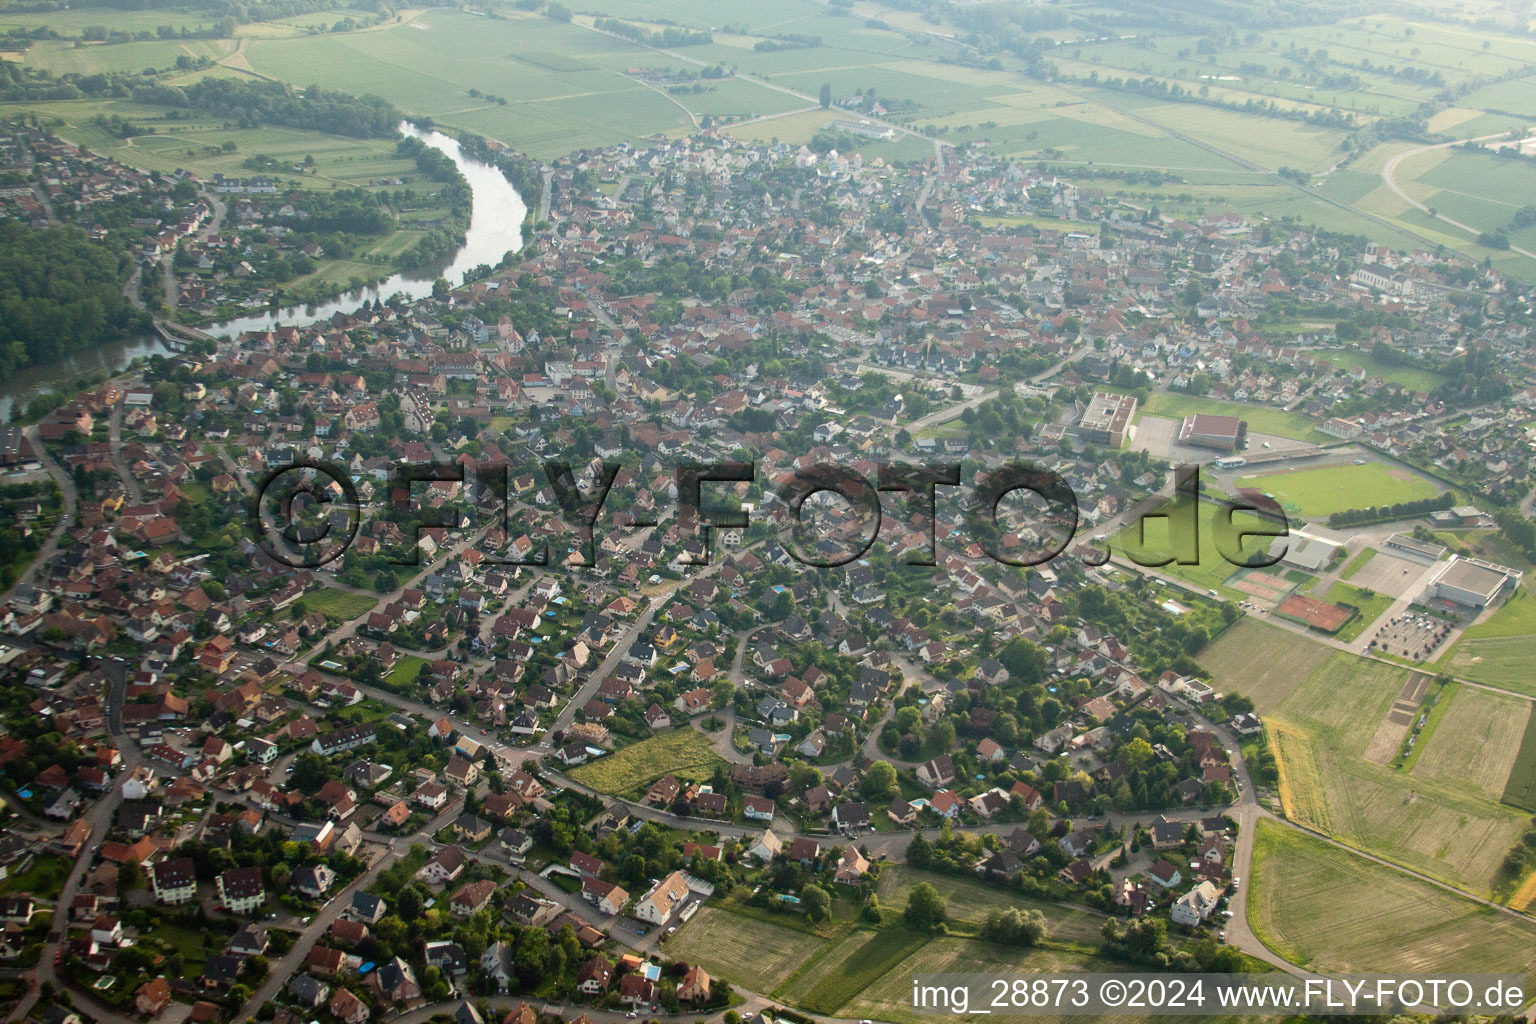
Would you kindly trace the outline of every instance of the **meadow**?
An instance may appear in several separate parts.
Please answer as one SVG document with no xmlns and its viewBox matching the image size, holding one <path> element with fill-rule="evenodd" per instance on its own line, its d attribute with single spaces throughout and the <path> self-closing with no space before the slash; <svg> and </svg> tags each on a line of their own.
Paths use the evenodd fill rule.
<svg viewBox="0 0 1536 1024">
<path fill-rule="evenodd" d="M 1051 935 L 1056 940 L 1092 944 L 1098 940 L 1102 919 L 1099 915 L 1046 902 L 1024 898 L 1015 891 L 978 880 L 912 869 L 904 865 L 890 865 L 883 869 L 879 882 L 878 895 L 883 905 L 900 908 L 905 906 L 911 890 L 924 881 L 931 884 L 947 899 L 949 920 L 979 927 L 991 911 L 1012 907 L 1041 910 L 1051 922 Z"/>
<path fill-rule="evenodd" d="M 340 621 L 350 620 L 372 610 L 378 603 L 376 598 L 328 587 L 323 587 L 305 593 L 302 598 L 303 605 L 310 610 L 319 611 L 330 619 Z"/>
<path fill-rule="evenodd" d="M 701 965 L 712 975 L 726 977 L 755 992 L 773 992 L 803 964 L 821 952 L 828 940 L 802 929 L 787 927 L 713 906 L 704 908 L 667 940 L 668 955 Z"/>
<path fill-rule="evenodd" d="M 605 757 L 572 770 L 570 774 L 577 781 L 600 792 L 623 795 L 639 795 L 656 779 L 670 772 L 683 779 L 707 780 L 723 761 L 711 748 L 709 739 L 694 729 L 683 728 L 631 744 Z"/>
<path fill-rule="evenodd" d="M 1431 969 L 1443 971 L 1527 972 L 1536 969 L 1536 924 L 1480 905 L 1425 882 L 1340 849 L 1278 823 L 1258 820 L 1248 902 L 1249 925 L 1263 942 L 1284 958 L 1313 970 L 1335 973 L 1409 973 Z"/>
<path fill-rule="evenodd" d="M 1361 466 L 1345 465 L 1293 469 L 1281 472 L 1238 477 L 1237 486 L 1273 495 L 1287 512 L 1313 518 L 1324 518 L 1337 511 L 1376 505 L 1387 505 L 1435 497 L 1440 491 L 1433 483 L 1409 471 L 1373 461 Z"/>
<path fill-rule="evenodd" d="M 1269 705 L 1261 709 L 1281 773 L 1281 800 L 1287 817 L 1336 839 L 1478 895 L 1488 895 L 1502 859 L 1523 830 L 1524 816 L 1460 777 L 1439 756 L 1424 771 L 1407 774 L 1363 757 L 1408 676 L 1404 669 L 1334 651 L 1277 702 L 1272 687 L 1258 686 L 1251 691 Z M 1216 675 L 1219 685 L 1247 695 L 1251 687 L 1241 673 Z M 1452 744 L 1473 732 L 1477 714 L 1469 712 L 1452 729 Z"/>
</svg>

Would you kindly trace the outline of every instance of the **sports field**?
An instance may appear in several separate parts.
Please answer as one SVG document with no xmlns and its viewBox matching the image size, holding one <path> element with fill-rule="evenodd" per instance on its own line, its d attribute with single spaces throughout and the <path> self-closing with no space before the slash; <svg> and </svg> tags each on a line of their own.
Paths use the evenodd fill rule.
<svg viewBox="0 0 1536 1024">
<path fill-rule="evenodd" d="M 1163 515 L 1130 525 L 1110 540 L 1111 549 L 1135 562 L 1150 563 L 1169 556 L 1186 557 L 1192 554 L 1196 560 L 1190 564 L 1181 564 L 1176 561 L 1157 567 L 1157 571 L 1187 581 L 1197 588 L 1216 591 L 1230 599 L 1241 600 L 1249 596 L 1226 585 L 1228 578 L 1239 570 L 1241 561 L 1251 556 L 1266 555 L 1273 536 L 1257 535 L 1251 531 L 1264 531 L 1272 535 L 1276 527 L 1250 512 L 1238 512 L 1231 516 L 1232 526 L 1251 533 L 1238 544 L 1235 537 L 1228 539 L 1225 554 L 1218 544 L 1219 532 L 1215 525 L 1219 517 L 1225 524 L 1226 510 L 1214 503 L 1200 502 L 1194 508 L 1195 536 L 1193 545 L 1186 537 L 1184 531 L 1187 520 L 1182 514 L 1173 518 Z M 1158 513 L 1165 513 L 1174 507 L 1171 501 L 1160 507 Z M 1178 537 L 1176 544 L 1169 538 Z"/>
<path fill-rule="evenodd" d="M 1239 477 L 1236 482 L 1238 486 L 1272 495 L 1288 513 L 1320 518 L 1347 509 L 1393 504 L 1435 497 L 1440 491 L 1434 484 L 1406 470 L 1376 462 L 1369 462 L 1364 466 L 1340 465 Z"/>
<path fill-rule="evenodd" d="M 683 728 L 631 744 L 612 754 L 571 770 L 572 778 L 600 792 L 624 795 L 638 795 L 656 779 L 670 772 L 684 779 L 708 779 L 723 761 L 711 748 L 709 739 L 694 729 Z"/>
<path fill-rule="evenodd" d="M 1354 606 L 1360 614 L 1349 621 L 1337 635 L 1341 640 L 1350 641 L 1358 637 L 1393 604 L 1394 599 L 1390 596 L 1361 588 L 1345 582 L 1337 582 L 1329 591 L 1325 600 L 1343 605 Z"/>
<path fill-rule="evenodd" d="M 1536 969 L 1536 924 L 1487 908 L 1439 888 L 1276 823 L 1260 820 L 1255 838 L 1254 859 L 1247 904 L 1250 925 L 1261 940 L 1286 959 L 1311 969 L 1331 973 L 1410 973 L 1428 970 L 1451 971 L 1529 972 Z"/>
</svg>

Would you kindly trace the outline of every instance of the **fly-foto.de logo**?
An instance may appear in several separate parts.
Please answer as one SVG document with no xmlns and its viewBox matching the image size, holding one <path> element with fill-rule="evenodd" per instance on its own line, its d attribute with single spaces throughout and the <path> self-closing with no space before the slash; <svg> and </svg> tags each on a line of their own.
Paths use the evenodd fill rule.
<svg viewBox="0 0 1536 1024">
<path fill-rule="evenodd" d="M 699 552 L 679 555 L 679 565 L 709 565 L 716 530 L 748 530 L 756 514 L 791 558 L 811 568 L 836 568 L 865 556 L 879 536 L 885 515 L 900 515 L 905 533 L 921 531 L 927 543 L 907 547 L 903 565 L 936 565 L 938 504 L 957 492 L 966 538 L 996 562 L 1018 566 L 1042 565 L 1064 553 L 1077 537 L 1082 521 L 1077 495 L 1060 473 L 1024 461 L 978 470 L 964 487 L 961 464 L 879 464 L 874 482 L 856 470 L 828 463 L 796 468 L 773 478 L 756 507 L 721 500 L 735 487 L 759 482 L 756 463 L 727 461 L 678 465 L 673 472 L 678 521 L 696 522 Z M 1198 465 L 1177 466 L 1172 491 L 1144 501 L 1115 528 L 1136 531 L 1121 555 L 1145 567 L 1199 563 L 1201 529 L 1213 530 L 1216 553 L 1231 565 L 1253 568 L 1276 564 L 1285 554 L 1283 544 L 1245 552 L 1246 538 L 1286 538 L 1289 526 L 1279 505 L 1267 497 L 1202 501 Z M 318 568 L 342 556 L 357 540 L 365 509 L 357 487 L 344 469 L 328 462 L 308 458 L 273 468 L 260 480 L 249 511 L 253 541 L 275 562 L 294 568 Z M 385 501 L 373 515 L 391 522 L 405 539 L 392 565 L 419 565 L 423 531 L 445 533 L 499 525 L 510 538 L 521 520 L 538 514 L 514 503 L 510 468 L 505 462 L 463 463 L 396 465 Z M 487 565 L 594 565 L 598 526 L 624 463 L 603 461 L 581 486 L 570 463 L 550 461 L 538 468 L 573 542 L 565 557 L 552 557 L 548 542 L 512 557 L 482 551 Z M 433 507 L 419 500 L 424 486 L 470 484 L 478 498 L 475 522 L 455 502 Z M 806 505 L 813 497 L 847 505 L 835 531 L 819 530 Z M 1151 555 L 1145 549 L 1147 523 L 1159 519 L 1167 521 L 1167 545 Z M 1089 563 L 1103 565 L 1111 555 L 1102 529 L 1084 556 Z M 654 527 L 661 521 L 654 515 L 630 517 L 625 529 Z M 1233 517 L 1240 512 L 1254 513 L 1239 523 Z"/>
</svg>

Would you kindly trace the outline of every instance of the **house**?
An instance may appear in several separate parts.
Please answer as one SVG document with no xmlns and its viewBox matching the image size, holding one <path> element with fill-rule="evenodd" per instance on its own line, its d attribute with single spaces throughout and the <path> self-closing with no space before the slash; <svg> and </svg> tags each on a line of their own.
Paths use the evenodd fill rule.
<svg viewBox="0 0 1536 1024">
<path fill-rule="evenodd" d="M 367 976 L 364 983 L 379 999 L 387 1003 L 400 1003 L 408 1006 L 419 1005 L 421 1001 L 421 989 L 409 964 L 397 956 L 382 964 Z"/>
<path fill-rule="evenodd" d="M 771 861 L 781 853 L 783 848 L 782 840 L 770 829 L 766 829 L 759 837 L 748 845 L 747 854 L 764 863 Z"/>
<path fill-rule="evenodd" d="M 612 916 L 619 913 L 628 901 L 629 895 L 626 890 L 614 884 L 595 877 L 588 876 L 582 879 L 582 896 L 590 903 L 594 904 L 601 913 Z"/>
<path fill-rule="evenodd" d="M 918 814 L 918 810 L 902 797 L 897 796 L 892 798 L 887 813 L 891 820 L 898 825 L 909 826 L 916 822 Z"/>
<path fill-rule="evenodd" d="M 316 900 L 323 898 L 335 882 L 335 872 L 325 864 L 303 865 L 290 874 L 289 887 L 300 894 Z"/>
<path fill-rule="evenodd" d="M 384 900 L 370 893 L 359 891 L 355 891 L 345 912 L 346 916 L 352 920 L 366 924 L 375 924 L 387 913 L 388 905 Z"/>
<path fill-rule="evenodd" d="M 709 999 L 712 980 L 702 967 L 694 966 L 686 972 L 676 989 L 677 998 L 681 1002 L 696 1005 Z"/>
<path fill-rule="evenodd" d="M 582 964 L 578 971 L 578 990 L 587 996 L 598 996 L 605 992 L 613 976 L 613 966 L 602 956 L 593 956 Z"/>
<path fill-rule="evenodd" d="M 323 1005 L 330 996 L 330 986 L 307 974 L 299 974 L 292 979 L 286 989 L 287 995 L 297 1002 L 312 1009 Z"/>
<path fill-rule="evenodd" d="M 134 1000 L 135 1009 L 139 1014 L 152 1017 L 157 1016 L 169 1005 L 172 997 L 170 986 L 163 977 L 157 977 L 143 984 L 135 991 Z"/>
<path fill-rule="evenodd" d="M 954 781 L 955 773 L 952 758 L 948 755 L 942 755 L 918 766 L 916 773 L 918 781 L 927 788 L 937 790 Z"/>
<path fill-rule="evenodd" d="M 450 899 L 450 911 L 454 916 L 469 917 L 488 906 L 496 891 L 496 883 L 489 879 L 469 883 L 459 889 Z"/>
<path fill-rule="evenodd" d="M 262 868 L 258 867 L 230 869 L 217 876 L 216 881 L 220 906 L 230 913 L 239 914 L 249 913 L 262 905 L 265 900 Z"/>
<path fill-rule="evenodd" d="M 1177 886 L 1182 881 L 1182 875 L 1176 866 L 1165 859 L 1159 859 L 1148 872 L 1150 878 L 1161 887 L 1166 890 Z"/>
<path fill-rule="evenodd" d="M 370 1018 L 370 1010 L 364 1002 L 346 988 L 341 987 L 336 990 L 327 1008 L 330 1014 L 344 1024 L 363 1024 Z"/>
<path fill-rule="evenodd" d="M 745 796 L 744 801 L 743 815 L 747 818 L 762 821 L 772 821 L 775 811 L 775 802 L 765 797 Z"/>
<path fill-rule="evenodd" d="M 638 900 L 633 913 L 638 919 L 654 924 L 663 924 L 682 906 L 689 894 L 689 889 L 681 871 L 675 871 L 659 881 Z"/>
<path fill-rule="evenodd" d="M 848 885 L 857 885 L 869 868 L 869 863 L 858 851 L 850 845 L 845 850 L 834 877 L 836 882 Z"/>
<path fill-rule="evenodd" d="M 1175 923 L 1188 927 L 1199 926 L 1215 909 L 1220 899 L 1220 890 L 1211 880 L 1203 880 L 1177 899 L 1170 910 L 1170 917 Z"/>
<path fill-rule="evenodd" d="M 463 851 L 458 846 L 450 846 L 439 849 L 416 874 L 417 879 L 433 884 L 444 885 L 457 879 L 466 867 L 467 859 Z"/>
<path fill-rule="evenodd" d="M 841 832 L 852 835 L 869 829 L 869 815 L 868 804 L 863 802 L 847 802 L 836 806 L 833 811 L 832 820 L 835 827 Z"/>
<path fill-rule="evenodd" d="M 639 973 L 631 973 L 623 976 L 619 988 L 620 1001 L 625 1005 L 636 1008 L 651 1004 L 657 996 L 654 982 Z"/>
</svg>

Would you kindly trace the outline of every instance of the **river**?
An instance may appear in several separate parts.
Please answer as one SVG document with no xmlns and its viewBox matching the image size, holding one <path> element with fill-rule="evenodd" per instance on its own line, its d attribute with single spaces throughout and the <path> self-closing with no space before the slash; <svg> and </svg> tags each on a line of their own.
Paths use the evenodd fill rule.
<svg viewBox="0 0 1536 1024">
<path fill-rule="evenodd" d="M 446 267 L 428 268 L 397 274 L 376 286 L 352 292 L 318 305 L 291 307 L 231 321 L 205 329 L 219 337 L 232 337 L 244 331 L 268 329 L 279 325 L 308 326 L 339 312 L 355 311 L 363 302 L 403 295 L 411 301 L 429 296 L 438 276 L 458 284 L 466 272 L 482 265 L 497 266 L 507 253 L 522 248 L 522 226 L 528 210 L 524 200 L 496 167 L 465 157 L 457 140 L 436 131 L 424 131 L 408 123 L 401 123 L 401 134 L 418 138 L 451 158 L 472 189 L 472 211 L 464 245 Z M 34 397 L 74 383 L 83 376 L 113 375 L 125 369 L 134 358 L 170 353 L 157 336 L 97 347 L 56 362 L 27 367 L 0 383 L 0 422 L 9 422 L 14 410 Z"/>
</svg>

